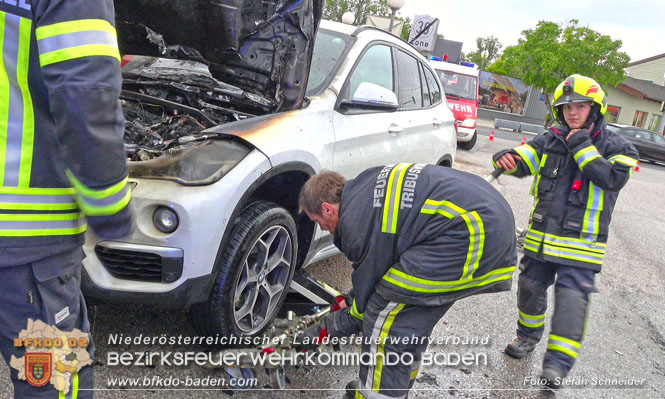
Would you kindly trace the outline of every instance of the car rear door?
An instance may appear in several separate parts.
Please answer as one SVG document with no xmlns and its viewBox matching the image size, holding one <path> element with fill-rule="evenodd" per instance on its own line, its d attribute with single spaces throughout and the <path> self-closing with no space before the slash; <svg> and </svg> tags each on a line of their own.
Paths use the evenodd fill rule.
<svg viewBox="0 0 665 399">
<path fill-rule="evenodd" d="M 442 105 L 441 101 L 432 103 L 432 92 L 441 91 L 437 84 L 430 89 L 426 77 L 433 72 L 422 61 L 400 49 L 395 49 L 395 55 L 397 78 L 397 91 L 398 101 L 400 105 L 398 122 L 401 130 L 399 133 L 405 143 L 402 158 L 404 162 L 436 164 L 446 151 L 450 151 L 455 148 L 454 119 L 451 112 Z M 430 76 L 430 85 L 437 80 Z M 450 134 L 445 134 L 446 130 Z"/>
</svg>

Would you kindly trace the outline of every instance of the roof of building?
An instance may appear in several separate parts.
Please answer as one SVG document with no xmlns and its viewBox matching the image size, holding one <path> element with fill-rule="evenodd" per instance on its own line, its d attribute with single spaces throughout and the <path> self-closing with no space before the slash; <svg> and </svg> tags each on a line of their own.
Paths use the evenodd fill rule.
<svg viewBox="0 0 665 399">
<path fill-rule="evenodd" d="M 625 81 L 616 87 L 636 97 L 648 99 L 661 102 L 665 101 L 665 86 L 656 85 L 648 81 L 638 79 L 627 76 Z"/>
<path fill-rule="evenodd" d="M 652 61 L 655 60 L 665 57 L 665 53 L 662 54 L 654 56 L 644 59 L 632 62 L 628 64 L 629 67 Z"/>
</svg>

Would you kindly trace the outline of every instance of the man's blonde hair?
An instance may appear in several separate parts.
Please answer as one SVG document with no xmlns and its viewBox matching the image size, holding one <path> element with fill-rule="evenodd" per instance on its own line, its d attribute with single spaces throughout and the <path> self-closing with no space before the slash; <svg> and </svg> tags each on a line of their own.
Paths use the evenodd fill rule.
<svg viewBox="0 0 665 399">
<path fill-rule="evenodd" d="M 307 212 L 311 214 L 318 215 L 322 215 L 322 205 L 325 201 L 331 204 L 339 204 L 341 201 L 341 196 L 346 180 L 341 174 L 333 171 L 325 171 L 310 178 L 301 189 L 299 199 L 299 213 Z"/>
</svg>

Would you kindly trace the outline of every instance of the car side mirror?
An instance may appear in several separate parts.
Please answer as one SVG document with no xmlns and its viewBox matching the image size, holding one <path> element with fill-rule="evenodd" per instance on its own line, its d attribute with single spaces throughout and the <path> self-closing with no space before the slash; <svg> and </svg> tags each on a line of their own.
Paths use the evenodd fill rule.
<svg viewBox="0 0 665 399">
<path fill-rule="evenodd" d="M 396 111 L 399 107 L 397 97 L 393 91 L 373 83 L 365 82 L 361 82 L 355 92 L 351 101 L 345 100 L 340 103 L 343 107 L 383 111 Z"/>
</svg>

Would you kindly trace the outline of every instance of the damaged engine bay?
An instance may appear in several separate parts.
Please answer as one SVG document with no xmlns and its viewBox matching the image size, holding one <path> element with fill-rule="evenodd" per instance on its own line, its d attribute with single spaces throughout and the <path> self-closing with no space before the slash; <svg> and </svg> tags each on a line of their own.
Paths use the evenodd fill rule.
<svg viewBox="0 0 665 399">
<path fill-rule="evenodd" d="M 131 161 L 147 161 L 162 155 L 172 155 L 212 137 L 199 132 L 214 126 L 255 116 L 274 112 L 276 105 L 264 98 L 218 81 L 208 74 L 206 66 L 197 62 L 147 57 L 134 57 L 123 68 L 123 90 L 121 94 L 121 102 L 126 122 L 124 137 L 127 158 Z"/>
</svg>

